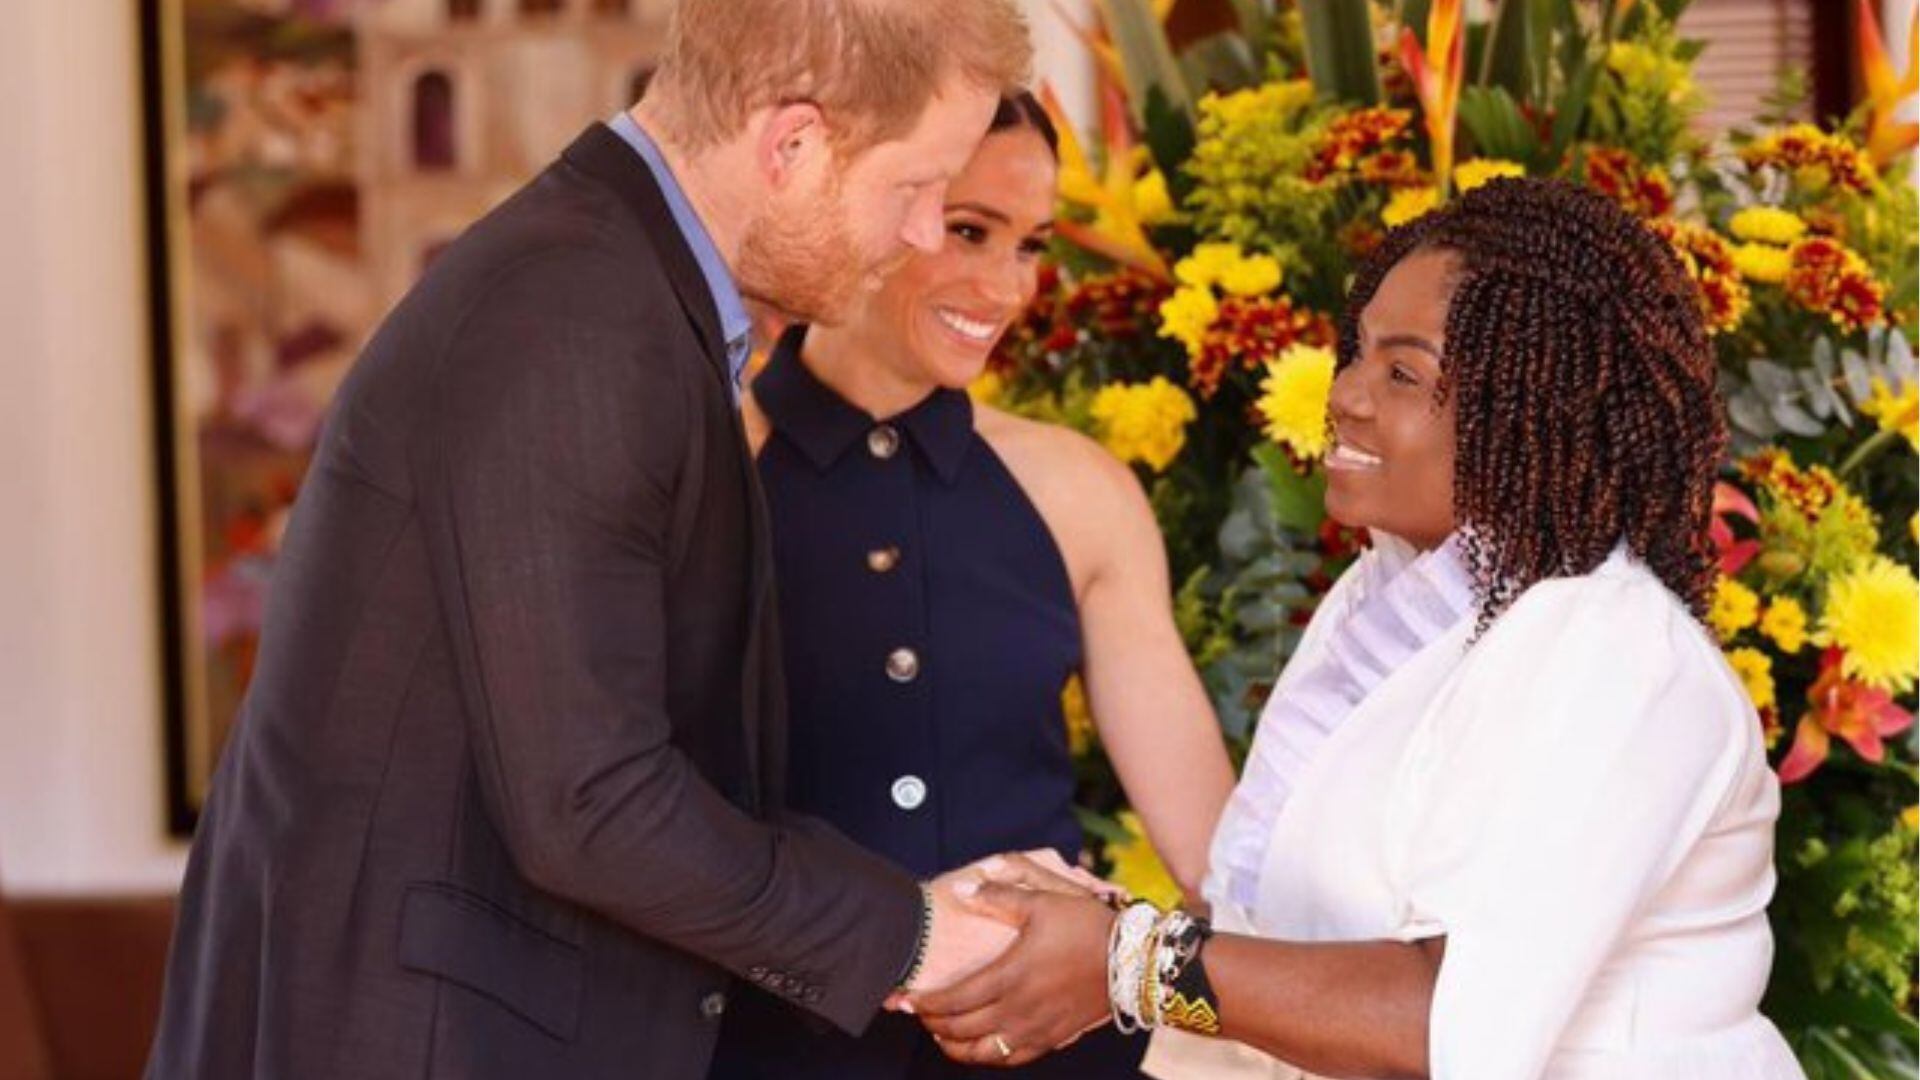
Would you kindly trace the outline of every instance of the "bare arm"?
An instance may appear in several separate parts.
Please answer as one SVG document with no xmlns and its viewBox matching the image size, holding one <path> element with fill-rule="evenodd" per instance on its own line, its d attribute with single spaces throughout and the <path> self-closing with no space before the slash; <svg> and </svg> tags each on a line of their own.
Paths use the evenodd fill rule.
<svg viewBox="0 0 1920 1080">
<path fill-rule="evenodd" d="M 1219 934 L 1205 947 L 1203 963 L 1219 1002 L 1223 1036 L 1255 1047 L 1295 1065 L 1325 1075 L 1427 1077 L 1429 1012 L 1446 941 L 1441 937 L 1410 945 L 1392 941 L 1301 943 Z M 973 1063 L 1018 1065 L 1039 1057 L 1107 1016 L 1106 943 L 1114 914 L 1096 901 L 1041 893 L 1005 883 L 983 887 L 978 900 L 1021 926 L 1020 940 L 1003 958 L 972 979 L 949 990 L 914 997 L 915 1010 L 951 1057 Z M 1010 1059 L 999 1052 L 996 1034 L 1016 1051 Z"/>
<path fill-rule="evenodd" d="M 1087 489 L 1100 503 L 1082 518 L 1094 526 L 1088 541 L 1094 547 L 1093 569 L 1080 603 L 1085 650 L 1084 673 L 1092 716 L 1132 806 L 1140 813 L 1150 839 L 1186 895 L 1198 898 L 1213 831 L 1235 781 L 1216 718 L 1174 623 L 1165 543 L 1137 480 L 1126 467 L 1097 448 L 1088 445 L 1085 468 L 1095 476 Z"/>
</svg>

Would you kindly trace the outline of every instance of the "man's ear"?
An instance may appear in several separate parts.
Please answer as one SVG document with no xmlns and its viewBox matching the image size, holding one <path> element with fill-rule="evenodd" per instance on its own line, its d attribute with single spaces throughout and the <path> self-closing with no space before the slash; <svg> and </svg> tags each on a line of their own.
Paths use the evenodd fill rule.
<svg viewBox="0 0 1920 1080">
<path fill-rule="evenodd" d="M 756 148 L 756 161 L 770 187 L 777 189 L 785 187 L 796 177 L 809 171 L 830 152 L 824 116 L 818 106 L 806 101 L 777 106 L 767 113 L 760 127 Z"/>
</svg>

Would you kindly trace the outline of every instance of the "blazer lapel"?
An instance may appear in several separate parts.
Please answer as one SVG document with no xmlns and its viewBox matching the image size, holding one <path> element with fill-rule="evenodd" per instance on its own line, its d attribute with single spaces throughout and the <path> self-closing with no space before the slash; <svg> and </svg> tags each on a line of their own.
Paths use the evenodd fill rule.
<svg viewBox="0 0 1920 1080">
<path fill-rule="evenodd" d="M 694 330 L 710 368 L 731 401 L 735 387 L 711 291 L 670 210 L 651 169 L 621 137 L 605 125 L 596 123 L 583 132 L 563 154 L 563 160 L 615 191 L 638 217 L 664 267 L 677 299 Z M 749 522 L 749 573 L 747 643 L 741 663 L 742 712 L 745 719 L 744 743 L 749 773 L 748 799 L 756 811 L 769 795 L 763 727 L 784 724 L 784 697 L 763 666 L 765 656 L 779 657 L 775 631 L 765 616 L 770 600 L 772 561 L 769 516 L 738 409 L 728 409 L 738 465 L 746 486 Z"/>
</svg>

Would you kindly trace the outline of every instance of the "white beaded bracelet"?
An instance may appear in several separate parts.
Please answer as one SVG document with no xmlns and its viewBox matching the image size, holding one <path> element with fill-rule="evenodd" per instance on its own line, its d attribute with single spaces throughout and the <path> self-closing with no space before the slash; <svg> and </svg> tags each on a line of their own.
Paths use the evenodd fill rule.
<svg viewBox="0 0 1920 1080">
<path fill-rule="evenodd" d="M 1129 1035 L 1152 1025 L 1141 1015 L 1140 1008 L 1148 967 L 1153 961 L 1150 943 L 1161 913 L 1152 904 L 1142 901 L 1130 905 L 1115 919 L 1109 942 L 1108 969 L 1109 1001 L 1116 1030 Z"/>
</svg>

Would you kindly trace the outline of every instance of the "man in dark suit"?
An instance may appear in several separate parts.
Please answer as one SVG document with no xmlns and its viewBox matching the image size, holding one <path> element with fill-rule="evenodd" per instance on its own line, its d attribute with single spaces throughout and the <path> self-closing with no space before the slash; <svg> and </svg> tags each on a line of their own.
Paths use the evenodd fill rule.
<svg viewBox="0 0 1920 1080">
<path fill-rule="evenodd" d="M 338 396 L 285 539 L 255 678 L 207 803 L 189 866 L 150 1077 L 695 1077 L 704 1073 L 734 976 L 856 1032 L 896 987 L 936 985 L 986 960 L 1012 932 L 963 910 L 943 881 L 923 886 L 819 824 L 783 813 L 784 717 L 764 512 L 735 409 L 752 305 L 765 314 L 828 322 L 907 248 L 939 245 L 944 184 L 967 160 L 1003 90 L 1022 79 L 1031 54 L 1012 0 L 682 0 L 663 62 L 644 103 L 583 135 L 551 167 L 450 247 L 378 331 Z"/>
</svg>

